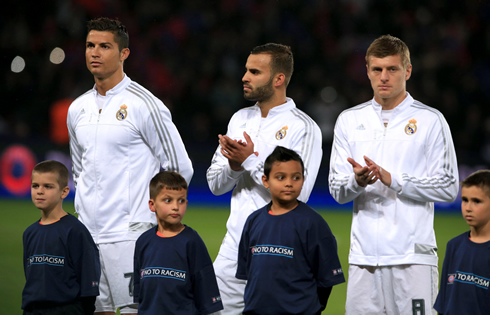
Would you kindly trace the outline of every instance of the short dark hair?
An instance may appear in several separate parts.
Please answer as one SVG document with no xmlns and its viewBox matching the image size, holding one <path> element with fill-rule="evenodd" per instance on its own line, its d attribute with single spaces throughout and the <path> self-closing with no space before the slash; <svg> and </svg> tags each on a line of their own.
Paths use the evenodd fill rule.
<svg viewBox="0 0 490 315">
<path fill-rule="evenodd" d="M 281 146 L 277 146 L 273 151 L 266 159 L 264 163 L 264 174 L 268 179 L 270 174 L 272 167 L 275 162 L 280 162 L 297 161 L 300 163 L 303 175 L 304 175 L 304 164 L 300 156 L 294 151 L 290 149 Z"/>
<path fill-rule="evenodd" d="M 369 65 L 369 57 L 384 58 L 389 56 L 400 55 L 401 61 L 405 69 L 411 64 L 409 48 L 403 41 L 396 37 L 389 35 L 390 34 L 381 36 L 372 42 L 367 50 L 365 59 L 367 64 Z"/>
<path fill-rule="evenodd" d="M 57 161 L 51 160 L 47 160 L 37 164 L 33 169 L 32 173 L 36 172 L 39 173 L 55 173 L 58 177 L 58 183 L 61 189 L 62 189 L 68 186 L 69 176 L 69 172 L 66 166 L 62 163 Z M 32 181 L 32 176 L 31 179 Z"/>
<path fill-rule="evenodd" d="M 179 173 L 172 171 L 162 171 L 157 174 L 151 179 L 149 187 L 150 193 L 150 199 L 155 199 L 161 191 L 161 190 L 165 188 L 171 190 L 182 190 L 180 189 L 188 190 L 188 186 L 185 180 Z"/>
<path fill-rule="evenodd" d="M 251 52 L 251 54 L 267 54 L 271 56 L 271 60 L 270 64 L 272 76 L 278 73 L 284 73 L 286 80 L 286 87 L 289 83 L 294 69 L 294 61 L 292 52 L 290 47 L 286 45 L 279 44 L 273 43 L 269 43 L 255 47 Z"/>
<path fill-rule="evenodd" d="M 99 17 L 101 18 L 94 19 L 87 22 L 87 35 L 91 30 L 100 31 L 107 31 L 113 33 L 115 42 L 118 44 L 120 53 L 124 48 L 129 48 L 129 35 L 125 27 L 119 20 L 115 19 L 115 20 L 104 17 Z"/>
<path fill-rule="evenodd" d="M 465 179 L 461 182 L 461 187 L 467 188 L 470 187 L 475 186 L 480 188 L 481 189 L 490 197 L 490 170 L 480 170 L 471 174 Z"/>
</svg>

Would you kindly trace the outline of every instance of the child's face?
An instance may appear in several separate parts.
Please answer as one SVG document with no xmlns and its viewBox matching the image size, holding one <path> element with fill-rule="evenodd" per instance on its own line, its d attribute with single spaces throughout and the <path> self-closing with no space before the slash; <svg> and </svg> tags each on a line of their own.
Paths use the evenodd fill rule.
<svg viewBox="0 0 490 315">
<path fill-rule="evenodd" d="M 292 201 L 296 201 L 301 192 L 304 181 L 304 178 L 301 165 L 298 161 L 291 160 L 286 162 L 276 162 L 273 164 L 268 179 L 264 174 L 263 181 L 264 186 L 270 190 L 272 199 L 281 204 L 287 203 Z"/>
<path fill-rule="evenodd" d="M 185 214 L 188 202 L 187 199 L 187 190 L 183 189 L 178 190 L 174 190 L 168 189 L 164 187 L 160 192 L 155 199 L 150 199 L 149 204 L 151 211 L 156 213 L 157 219 L 160 225 L 167 227 L 179 225 Z"/>
<path fill-rule="evenodd" d="M 462 187 L 461 197 L 462 201 L 461 207 L 463 216 L 469 226 L 477 229 L 485 226 L 490 224 L 490 198 L 484 190 L 477 186 L 472 186 L 468 187 Z"/>
<path fill-rule="evenodd" d="M 48 211 L 53 209 L 68 195 L 69 189 L 68 187 L 61 188 L 58 182 L 58 174 L 50 172 L 45 173 L 33 172 L 31 179 L 31 194 L 32 200 L 35 206 L 39 209 L 44 211 Z"/>
</svg>

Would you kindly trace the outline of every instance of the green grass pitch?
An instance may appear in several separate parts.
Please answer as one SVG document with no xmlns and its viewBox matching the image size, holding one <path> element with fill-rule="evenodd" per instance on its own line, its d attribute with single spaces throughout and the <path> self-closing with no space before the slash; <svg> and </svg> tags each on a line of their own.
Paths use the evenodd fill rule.
<svg viewBox="0 0 490 315">
<path fill-rule="evenodd" d="M 30 201 L 22 200 L 0 200 L 0 268 L 2 272 L 0 290 L 0 305 L 7 314 L 22 314 L 20 308 L 22 291 L 25 281 L 22 262 L 22 233 L 31 224 L 40 218 L 40 211 L 35 208 Z M 211 257 L 215 258 L 226 230 L 225 225 L 229 213 L 225 207 L 198 207 L 190 204 L 183 222 L 195 229 L 201 236 L 205 242 Z M 349 248 L 349 238 L 352 213 L 348 211 L 338 211 L 334 209 L 317 209 L 328 223 L 336 237 L 342 266 L 347 273 L 348 267 L 347 259 Z M 439 251 L 439 270 L 441 269 L 447 241 L 469 229 L 460 214 L 436 214 L 435 221 L 435 227 Z M 346 283 L 335 286 L 324 314 L 344 315 L 344 309 L 346 290 Z M 74 213 L 72 201 L 65 201 L 64 208 L 67 212 Z"/>
</svg>

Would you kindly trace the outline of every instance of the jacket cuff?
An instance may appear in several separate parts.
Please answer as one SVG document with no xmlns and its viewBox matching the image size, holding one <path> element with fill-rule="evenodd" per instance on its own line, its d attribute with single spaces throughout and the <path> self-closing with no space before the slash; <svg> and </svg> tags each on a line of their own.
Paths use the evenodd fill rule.
<svg viewBox="0 0 490 315">
<path fill-rule="evenodd" d="M 355 178 L 355 174 L 353 173 L 352 173 L 349 178 L 347 188 L 352 191 L 356 193 L 359 193 L 365 190 L 365 187 L 361 187 L 357 182 Z"/>
<path fill-rule="evenodd" d="M 402 181 L 398 174 L 393 174 L 392 172 L 391 177 L 391 184 L 389 188 L 393 190 L 398 193 L 400 193 L 402 190 Z"/>
<path fill-rule="evenodd" d="M 242 163 L 242 167 L 247 171 L 251 172 L 258 167 L 258 166 L 261 162 L 261 161 L 256 155 L 252 153 L 250 156 L 248 156 L 246 160 Z"/>
<path fill-rule="evenodd" d="M 243 165 L 241 170 L 236 171 L 232 169 L 231 168 L 228 162 L 227 165 L 227 173 L 228 177 L 235 179 L 236 179 L 241 176 L 241 174 L 244 172 Z"/>
</svg>

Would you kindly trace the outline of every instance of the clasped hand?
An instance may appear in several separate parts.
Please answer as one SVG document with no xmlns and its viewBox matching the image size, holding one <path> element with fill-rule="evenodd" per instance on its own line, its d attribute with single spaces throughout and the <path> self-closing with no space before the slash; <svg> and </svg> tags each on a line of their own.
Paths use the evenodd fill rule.
<svg viewBox="0 0 490 315">
<path fill-rule="evenodd" d="M 248 134 L 245 131 L 243 134 L 246 141 L 238 140 L 234 140 L 230 138 L 226 135 L 219 135 L 219 143 L 221 147 L 221 152 L 228 160 L 230 166 L 232 170 L 238 171 L 242 169 L 242 163 L 252 154 L 258 156 L 258 152 L 254 152 L 254 146 L 253 142 Z"/>
<path fill-rule="evenodd" d="M 389 187 L 391 184 L 391 174 L 366 156 L 363 157 L 367 166 L 362 166 L 353 159 L 349 157 L 347 160 L 352 166 L 355 174 L 355 178 L 359 186 L 363 187 L 374 184 L 378 179 L 385 185 Z"/>
</svg>

